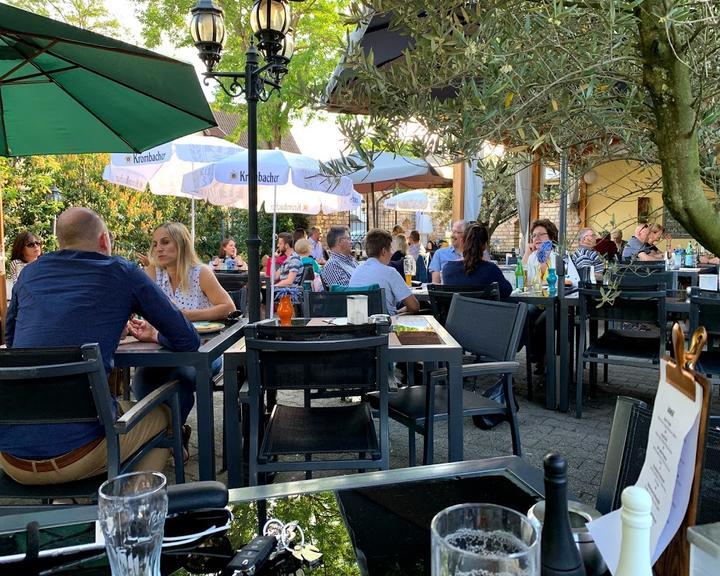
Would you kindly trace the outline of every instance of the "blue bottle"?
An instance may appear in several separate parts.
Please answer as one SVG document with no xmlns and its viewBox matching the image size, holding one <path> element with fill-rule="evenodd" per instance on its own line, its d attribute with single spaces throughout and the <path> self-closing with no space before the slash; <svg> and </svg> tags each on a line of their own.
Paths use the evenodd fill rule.
<svg viewBox="0 0 720 576">
<path fill-rule="evenodd" d="M 547 281 L 549 293 L 551 295 L 555 295 L 557 292 L 557 284 L 558 278 L 556 272 L 554 268 L 548 268 L 548 271 L 546 279 Z"/>
</svg>

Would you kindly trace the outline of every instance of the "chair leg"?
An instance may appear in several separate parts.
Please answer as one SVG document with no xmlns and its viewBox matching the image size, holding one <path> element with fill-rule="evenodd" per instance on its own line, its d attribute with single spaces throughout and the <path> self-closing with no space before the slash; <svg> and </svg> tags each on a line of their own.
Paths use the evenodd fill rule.
<svg viewBox="0 0 720 576">
<path fill-rule="evenodd" d="M 527 400 L 532 401 L 534 397 L 533 385 L 532 376 L 532 364 L 530 360 L 530 355 L 527 344 L 526 346 L 526 369 L 527 391 Z"/>
<path fill-rule="evenodd" d="M 512 375 L 504 375 L 504 381 L 507 415 L 511 430 L 511 437 L 513 450 L 513 454 L 519 457 L 522 457 L 522 452 L 519 428 L 515 406 L 515 400 L 513 392 L 512 379 Z"/>
<path fill-rule="evenodd" d="M 583 360 L 583 355 L 585 347 L 585 343 L 586 335 L 585 330 L 581 327 L 578 338 L 577 352 L 576 369 L 577 370 L 576 377 L 576 418 L 580 419 L 582 415 L 582 400 L 585 362 Z"/>
<path fill-rule="evenodd" d="M 606 362 L 603 366 L 603 381 L 606 385 L 608 382 L 608 367 L 609 367 L 607 363 Z M 606 360 L 608 357 L 606 354 L 604 357 Z"/>
<path fill-rule="evenodd" d="M 417 465 L 416 458 L 416 449 L 415 432 L 412 427 L 408 427 L 408 449 L 409 467 L 413 467 Z"/>
<path fill-rule="evenodd" d="M 427 428 L 427 424 L 424 436 L 423 455 L 423 465 L 429 465 L 433 464 L 434 460 L 434 426 L 432 425 Z"/>
</svg>

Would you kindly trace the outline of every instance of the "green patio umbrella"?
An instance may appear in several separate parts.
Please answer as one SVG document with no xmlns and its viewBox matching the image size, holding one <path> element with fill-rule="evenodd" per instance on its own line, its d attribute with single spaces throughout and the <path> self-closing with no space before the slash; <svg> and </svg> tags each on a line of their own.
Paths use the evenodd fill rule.
<svg viewBox="0 0 720 576">
<path fill-rule="evenodd" d="M 106 152 L 140 152 L 184 135 L 199 131 L 216 124 L 192 65 L 107 37 L 0 3 L 0 156 L 14 156 Z M 6 304 L 4 270 L 5 259 L 1 196 L 0 197 L 0 312 L 4 314 Z"/>
</svg>

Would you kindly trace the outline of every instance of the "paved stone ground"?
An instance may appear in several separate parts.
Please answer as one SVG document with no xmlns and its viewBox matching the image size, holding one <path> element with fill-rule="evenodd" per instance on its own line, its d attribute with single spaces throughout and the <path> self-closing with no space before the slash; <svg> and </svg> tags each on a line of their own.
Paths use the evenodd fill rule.
<svg viewBox="0 0 720 576">
<path fill-rule="evenodd" d="M 574 402 L 567 414 L 546 410 L 542 403 L 544 399 L 544 376 L 534 377 L 535 399 L 531 402 L 526 399 L 527 385 L 524 370 L 524 352 L 519 357 L 522 369 L 516 380 L 516 390 L 520 408 L 519 415 L 521 439 L 525 458 L 534 465 L 540 467 L 544 455 L 551 450 L 560 452 L 568 459 L 570 489 L 585 502 L 594 504 L 600 482 L 617 394 L 626 395 L 652 402 L 657 384 L 658 370 L 610 366 L 608 384 L 600 383 L 594 397 L 585 400 L 582 420 L 574 418 Z M 490 431 L 479 430 L 468 417 L 464 422 L 464 451 L 466 460 L 512 454 L 509 427 L 505 422 Z M 408 467 L 408 430 L 395 422 L 391 422 L 390 438 L 391 448 L 391 468 Z M 434 455 L 436 463 L 447 461 L 447 427 L 445 423 L 437 423 Z M 222 395 L 218 392 L 215 397 L 215 427 L 218 450 L 222 444 Z M 194 434 L 191 443 L 191 458 L 187 468 L 188 480 L 197 479 L 197 449 Z M 305 477 L 301 474 L 279 474 L 275 482 Z M 417 439 L 417 458 L 421 463 L 422 439 Z M 713 413 L 718 413 L 720 406 L 716 392 Z M 220 473 L 217 479 L 226 480 L 226 473 Z M 190 424 L 196 429 L 192 414 Z M 574 399 L 574 387 L 570 395 Z M 285 402 L 293 399 L 284 397 Z"/>
</svg>

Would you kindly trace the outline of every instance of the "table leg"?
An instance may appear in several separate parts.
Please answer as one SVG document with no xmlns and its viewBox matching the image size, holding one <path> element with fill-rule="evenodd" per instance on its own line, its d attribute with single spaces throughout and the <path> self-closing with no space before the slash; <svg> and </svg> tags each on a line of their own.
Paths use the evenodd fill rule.
<svg viewBox="0 0 720 576">
<path fill-rule="evenodd" d="M 463 460 L 463 403 L 461 367 L 462 359 L 460 354 L 451 359 L 448 363 L 448 459 L 450 462 Z"/>
<path fill-rule="evenodd" d="M 213 402 L 209 368 L 211 362 L 205 356 L 202 363 L 196 365 L 196 401 L 198 436 L 199 466 L 199 478 L 201 480 L 215 480 L 214 427 Z"/>
<path fill-rule="evenodd" d="M 568 331 L 570 318 L 569 313 L 569 308 L 564 298 L 560 303 L 559 324 L 558 330 L 559 334 L 560 358 L 560 370 L 559 387 L 558 410 L 563 412 L 567 412 L 569 405 L 569 379 L 571 362 L 569 356 L 569 339 L 573 334 Z"/>
<path fill-rule="evenodd" d="M 223 401 L 224 417 L 223 424 L 225 432 L 225 457 L 228 474 L 228 488 L 242 487 L 241 474 L 241 469 L 242 456 L 240 452 L 240 424 L 238 412 L 239 387 L 237 375 L 238 367 L 234 361 L 226 356 L 224 365 L 223 382 Z"/>
<path fill-rule="evenodd" d="M 555 340 L 556 336 L 555 331 L 556 299 L 553 299 L 551 304 L 548 304 L 546 308 L 546 367 L 547 371 L 546 390 L 546 409 L 556 410 L 556 389 L 557 383 L 555 365 L 555 355 L 556 351 Z"/>
</svg>

